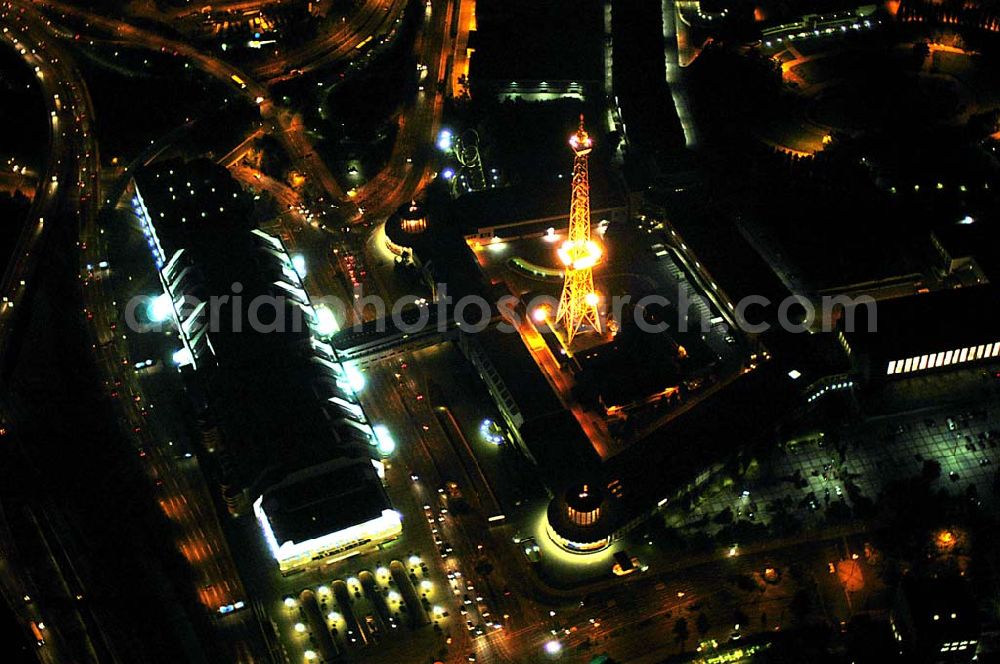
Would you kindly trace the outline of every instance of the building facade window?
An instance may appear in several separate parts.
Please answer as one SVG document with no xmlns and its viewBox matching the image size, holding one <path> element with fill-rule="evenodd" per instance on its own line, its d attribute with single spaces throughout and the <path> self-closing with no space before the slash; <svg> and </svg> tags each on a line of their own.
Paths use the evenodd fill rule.
<svg viewBox="0 0 1000 664">
<path fill-rule="evenodd" d="M 992 358 L 1000 356 L 1000 342 L 962 348 L 889 361 L 886 367 L 886 375 L 894 375 L 922 371 L 929 369 Z"/>
</svg>

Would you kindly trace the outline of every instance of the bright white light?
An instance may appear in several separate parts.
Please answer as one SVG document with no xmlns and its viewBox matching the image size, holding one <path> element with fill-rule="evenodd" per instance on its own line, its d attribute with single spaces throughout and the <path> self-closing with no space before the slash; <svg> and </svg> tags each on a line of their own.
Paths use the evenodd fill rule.
<svg viewBox="0 0 1000 664">
<path fill-rule="evenodd" d="M 379 453 L 385 456 L 391 455 L 397 446 L 389 430 L 383 425 L 375 425 L 373 428 L 377 441 L 377 446 Z"/>
<path fill-rule="evenodd" d="M 152 300 L 148 309 L 148 315 L 153 322 L 161 322 L 165 321 L 171 316 L 172 308 L 172 303 L 169 295 L 162 293 Z"/>
<path fill-rule="evenodd" d="M 425 579 L 421 581 L 421 589 L 427 591 L 431 589 L 432 587 L 432 583 L 429 579 Z"/>
<path fill-rule="evenodd" d="M 292 264 L 293 268 L 300 278 L 305 278 L 307 271 L 305 258 L 301 254 L 292 255 Z"/>
<path fill-rule="evenodd" d="M 389 574 L 389 570 L 384 567 L 380 567 L 376 569 L 376 575 L 379 576 L 388 576 Z"/>
<path fill-rule="evenodd" d="M 446 168 L 441 172 L 442 177 L 446 180 L 450 180 L 454 178 L 455 174 L 454 170 L 450 168 Z"/>
<path fill-rule="evenodd" d="M 299 622 L 294 625 L 295 632 L 299 633 L 303 633 L 306 631 L 306 627 L 303 623 Z"/>
<path fill-rule="evenodd" d="M 356 366 L 352 364 L 346 364 L 344 367 L 349 385 L 352 391 L 356 394 L 361 392 L 364 388 L 366 384 L 366 380 L 364 376 Z"/>
<path fill-rule="evenodd" d="M 409 558 L 409 562 L 411 566 L 415 566 L 419 565 L 421 561 L 419 557 L 415 555 L 411 555 Z"/>
<path fill-rule="evenodd" d="M 961 219 L 958 223 L 961 225 L 970 225 L 974 223 L 975 221 L 971 216 L 967 215 L 965 217 Z"/>
<path fill-rule="evenodd" d="M 307 661 L 315 661 L 318 657 L 315 651 L 309 650 L 304 651 L 304 656 Z"/>
<path fill-rule="evenodd" d="M 547 654 L 554 656 L 559 654 L 562 650 L 562 646 L 560 642 L 556 640 L 551 640 L 545 643 L 544 648 Z"/>
<path fill-rule="evenodd" d="M 292 597 L 286 597 L 284 601 L 285 606 L 288 608 L 292 608 L 296 606 L 296 600 Z"/>
<path fill-rule="evenodd" d="M 333 312 L 325 305 L 322 304 L 315 307 L 316 317 L 316 333 L 323 338 L 328 338 L 340 330 L 339 326 Z"/>
<path fill-rule="evenodd" d="M 184 366 L 193 363 L 193 358 L 191 352 L 186 348 L 182 348 L 173 353 L 172 359 L 175 365 L 180 366 Z"/>
<path fill-rule="evenodd" d="M 438 136 L 437 145 L 440 150 L 447 152 L 452 149 L 453 136 L 451 131 L 447 129 L 442 129 Z"/>
<path fill-rule="evenodd" d="M 800 373 L 797 369 L 793 369 L 788 372 L 788 375 L 791 379 L 796 380 L 802 376 L 801 371 Z"/>
<path fill-rule="evenodd" d="M 322 585 L 324 586 L 321 586 L 317 589 L 320 594 L 329 594 L 330 590 L 328 586 Z"/>
<path fill-rule="evenodd" d="M 401 598 L 401 597 L 399 593 L 395 591 L 391 591 L 388 595 L 388 599 L 393 602 L 399 602 Z"/>
</svg>

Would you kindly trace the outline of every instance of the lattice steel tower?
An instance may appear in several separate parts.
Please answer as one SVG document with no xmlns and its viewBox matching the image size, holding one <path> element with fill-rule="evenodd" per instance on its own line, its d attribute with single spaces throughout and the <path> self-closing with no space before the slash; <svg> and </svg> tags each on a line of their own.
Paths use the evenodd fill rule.
<svg viewBox="0 0 1000 664">
<path fill-rule="evenodd" d="M 569 143 L 575 155 L 569 221 L 568 238 L 558 250 L 558 255 L 565 267 L 565 278 L 555 323 L 563 323 L 566 333 L 566 345 L 570 346 L 575 337 L 587 323 L 600 333 L 601 327 L 598 307 L 599 297 L 595 291 L 592 269 L 601 260 L 602 250 L 599 244 L 591 239 L 591 225 L 588 160 L 593 143 L 584 127 L 583 115 L 576 133 L 570 137 Z"/>
</svg>

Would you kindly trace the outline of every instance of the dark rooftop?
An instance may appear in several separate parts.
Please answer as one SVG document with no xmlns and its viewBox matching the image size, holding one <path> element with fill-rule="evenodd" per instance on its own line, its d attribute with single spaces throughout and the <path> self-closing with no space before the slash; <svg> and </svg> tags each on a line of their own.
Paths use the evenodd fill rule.
<svg viewBox="0 0 1000 664">
<path fill-rule="evenodd" d="M 249 243 L 249 238 L 234 237 L 234 230 L 250 231 L 254 226 L 251 220 L 253 200 L 228 173 L 226 169 L 209 160 L 194 160 L 189 162 L 173 161 L 138 171 L 135 175 L 135 180 L 152 218 L 165 254 L 168 258 L 177 248 L 189 246 L 195 238 L 201 243 L 219 243 L 234 239 Z"/>
<path fill-rule="evenodd" d="M 776 304 L 791 293 L 721 208 L 715 207 L 706 207 L 706 191 L 698 187 L 690 187 L 681 192 L 675 192 L 665 197 L 662 204 L 669 213 L 669 220 L 686 244 L 707 268 L 721 288 L 734 302 L 751 295 L 762 295 Z M 769 312 L 772 316 L 776 314 L 776 307 L 769 307 Z"/>
<path fill-rule="evenodd" d="M 933 232 L 943 246 L 953 259 L 965 258 L 970 256 L 975 259 L 991 282 L 1000 281 L 1000 240 L 996 229 L 992 224 L 974 222 L 966 224 L 953 223 L 936 227 Z"/>
<path fill-rule="evenodd" d="M 563 406 L 532 357 L 518 334 L 501 332 L 495 328 L 490 328 L 476 335 L 476 339 L 491 360 L 501 379 L 511 392 L 514 399 L 520 409 L 523 419 L 527 422 L 559 412 L 563 412 Z"/>
<path fill-rule="evenodd" d="M 607 462 L 607 476 L 620 479 L 624 489 L 623 497 L 628 513 L 633 516 L 653 508 L 663 498 L 671 498 L 703 471 L 740 450 L 752 449 L 755 445 L 770 442 L 777 434 L 779 423 L 795 404 L 800 386 L 783 374 L 783 368 L 775 363 L 767 362 L 748 374 L 743 375 L 696 407 L 681 414 L 665 426 Z"/>
<path fill-rule="evenodd" d="M 524 423 L 521 428 L 521 433 L 549 486 L 560 486 L 594 475 L 599 465 L 599 458 L 573 414 L 565 409 L 518 334 L 501 332 L 493 327 L 473 336 L 487 355 L 520 410 Z"/>
<path fill-rule="evenodd" d="M 939 291 L 877 302 L 873 318 L 869 318 L 867 306 L 859 305 L 849 308 L 854 312 L 853 331 L 845 333 L 854 352 L 877 354 L 881 357 L 887 353 L 896 358 L 904 358 L 927 353 L 944 351 L 991 342 L 1000 341 L 1000 314 L 998 292 L 994 286 L 986 285 Z M 848 322 L 845 317 L 839 324 L 843 325 Z M 874 332 L 868 332 L 871 322 Z"/>
<path fill-rule="evenodd" d="M 519 224 L 534 220 L 545 220 L 542 225 L 558 227 L 567 225 L 570 205 L 571 181 L 568 176 L 561 179 L 555 178 L 540 182 L 524 182 L 520 184 L 463 195 L 454 201 L 449 211 L 452 223 L 458 225 L 465 235 L 474 234 L 478 229 L 509 224 Z M 591 211 L 595 214 L 594 221 L 600 221 L 599 211 L 622 206 L 626 203 L 613 183 L 611 174 L 598 162 L 591 160 L 590 174 Z M 520 234 L 524 229 L 498 230 L 499 236 Z M 567 148 L 567 172 L 572 169 L 572 156 Z"/>
<path fill-rule="evenodd" d="M 901 583 L 901 593 L 906 602 L 915 632 L 921 640 L 927 640 L 932 643 L 955 641 L 972 638 L 979 634 L 980 626 L 977 607 L 967 582 L 959 577 L 918 579 L 906 576 Z"/>
<path fill-rule="evenodd" d="M 596 0 L 548 0 L 542 3 L 535 0 L 479 0 L 476 5 L 477 30 L 472 36 L 470 45 L 475 49 L 472 55 L 470 77 L 474 82 L 487 80 L 505 83 L 512 81 L 588 81 L 599 80 L 602 75 L 602 43 L 603 23 L 601 3 Z"/>
<path fill-rule="evenodd" d="M 299 543 L 313 538 L 340 531 L 353 525 L 374 519 L 391 506 L 370 461 L 365 460 L 337 460 L 289 475 L 279 484 L 264 492 L 262 505 L 279 544 L 288 541 Z"/>
<path fill-rule="evenodd" d="M 286 257 L 253 230 L 252 202 L 225 169 L 207 160 L 168 162 L 137 173 L 136 184 L 145 202 L 167 261 L 180 248 L 193 276 L 184 278 L 182 291 L 207 303 L 212 296 L 228 295 L 206 336 L 214 362 L 202 361 L 197 372 L 207 389 L 210 412 L 222 428 L 222 449 L 227 458 L 226 483 L 235 489 L 260 490 L 295 470 L 322 463 L 339 456 L 365 457 L 372 452 L 371 441 L 352 394 L 337 381 L 334 358 L 325 363 L 317 355 L 304 312 L 275 282 L 288 281 L 293 270 Z M 257 296 L 282 296 L 282 300 L 256 309 L 256 318 L 265 328 L 252 326 L 251 304 Z M 233 304 L 234 284 L 242 286 L 240 304 Z"/>
</svg>

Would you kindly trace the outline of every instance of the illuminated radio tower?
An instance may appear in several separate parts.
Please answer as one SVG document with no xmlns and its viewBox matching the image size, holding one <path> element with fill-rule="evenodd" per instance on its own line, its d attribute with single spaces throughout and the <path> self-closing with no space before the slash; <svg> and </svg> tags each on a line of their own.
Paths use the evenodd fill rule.
<svg viewBox="0 0 1000 664">
<path fill-rule="evenodd" d="M 566 346 L 571 345 L 574 337 L 585 324 L 591 324 L 596 331 L 601 330 L 598 308 L 599 299 L 594 287 L 592 268 L 600 261 L 602 249 L 591 237 L 590 199 L 589 190 L 588 157 L 592 149 L 592 141 L 585 129 L 581 114 L 579 128 L 569 141 L 575 155 L 573 173 L 568 239 L 558 250 L 558 256 L 565 266 L 565 279 L 555 323 L 563 323 L 566 331 Z"/>
</svg>

